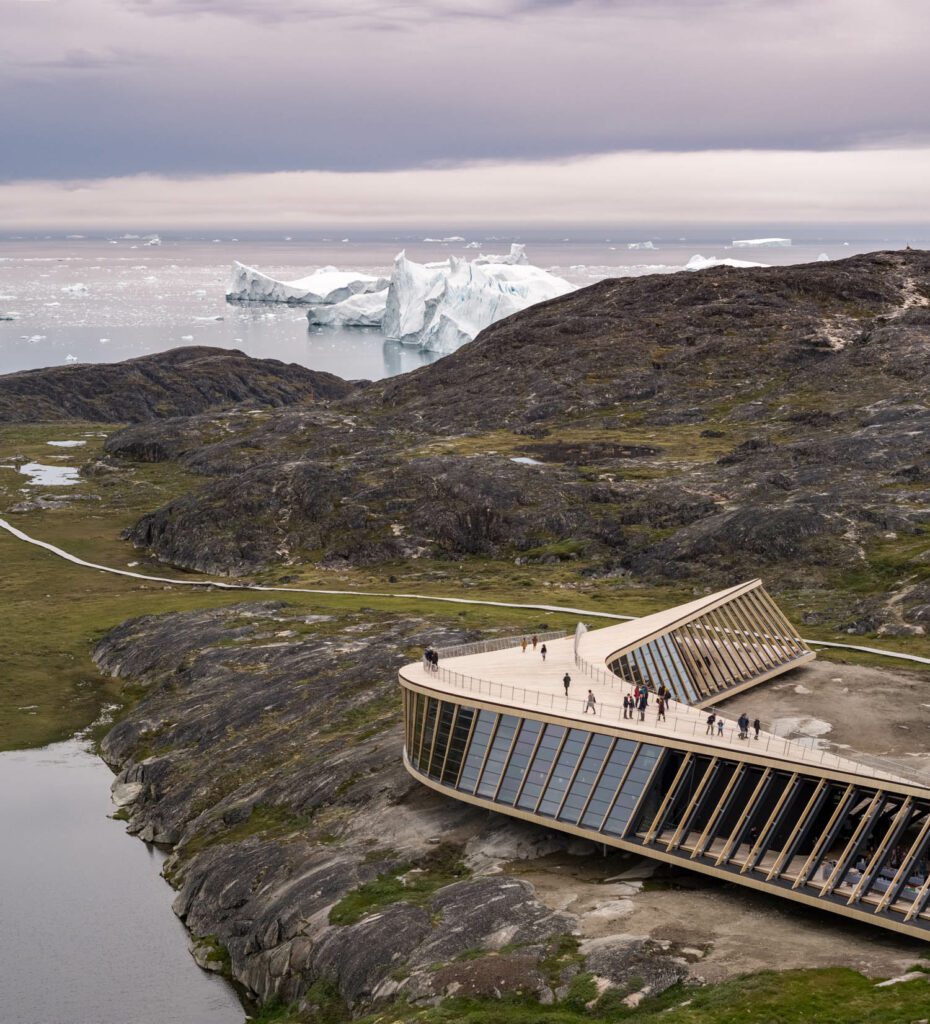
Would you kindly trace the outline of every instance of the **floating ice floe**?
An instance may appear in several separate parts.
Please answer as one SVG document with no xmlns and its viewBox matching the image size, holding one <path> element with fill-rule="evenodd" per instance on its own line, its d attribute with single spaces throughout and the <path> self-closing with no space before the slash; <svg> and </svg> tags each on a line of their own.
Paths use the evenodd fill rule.
<svg viewBox="0 0 930 1024">
<path fill-rule="evenodd" d="M 767 247 L 790 247 L 793 241 L 789 238 L 768 237 L 770 238 L 741 239 L 732 241 L 731 246 L 738 248 Z"/>
<path fill-rule="evenodd" d="M 360 293 L 336 303 L 311 306 L 307 314 L 310 325 L 320 325 L 350 327 L 377 327 L 381 325 L 386 309 L 387 288 L 376 292 Z"/>
<path fill-rule="evenodd" d="M 75 363 L 79 361 L 77 357 L 72 354 L 67 354 L 64 360 L 69 363 Z M 36 336 L 37 339 L 43 336 Z"/>
<path fill-rule="evenodd" d="M 162 245 L 162 242 L 160 238 L 157 234 L 155 235 L 147 236 L 144 242 L 144 245 L 153 247 Z"/>
<path fill-rule="evenodd" d="M 353 271 L 343 271 L 331 266 L 325 267 L 304 278 L 290 282 L 277 280 L 255 269 L 236 262 L 233 266 L 230 284 L 226 294 L 227 300 L 249 302 L 270 302 L 300 304 L 332 304 L 343 301 L 354 295 L 380 291 L 386 288 L 388 283 L 385 279 Z"/>
<path fill-rule="evenodd" d="M 648 240 L 643 242 L 632 242 L 627 245 L 628 250 L 654 250 L 657 248 L 651 240 Z"/>
</svg>

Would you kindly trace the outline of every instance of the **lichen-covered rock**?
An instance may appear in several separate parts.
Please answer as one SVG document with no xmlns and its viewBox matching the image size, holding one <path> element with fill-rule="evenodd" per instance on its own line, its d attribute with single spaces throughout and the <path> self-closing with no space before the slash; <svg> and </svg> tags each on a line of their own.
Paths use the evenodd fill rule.
<svg viewBox="0 0 930 1024">
<path fill-rule="evenodd" d="M 178 890 L 173 908 L 196 937 L 211 936 L 200 953 L 221 958 L 231 975 L 260 1001 L 301 1002 L 316 982 L 330 986 L 354 1013 L 400 994 L 428 1001 L 442 994 L 443 984 L 432 984 L 430 968 L 473 950 L 495 951 L 511 945 L 536 948 L 523 975 L 536 978 L 546 941 L 573 929 L 576 919 L 543 906 L 530 884 L 506 874 L 482 875 L 452 864 L 495 816 L 441 796 L 415 782 L 402 767 L 396 670 L 409 646 L 464 638 L 406 617 L 350 615 L 337 623 L 272 601 L 131 620 L 111 632 L 95 649 L 100 668 L 145 687 L 148 695 L 104 738 L 101 751 L 118 773 L 113 789 L 130 815 L 129 830 L 145 839 L 175 844 L 164 871 Z M 337 924 L 330 919 L 344 897 L 384 878 L 398 880 L 396 898 L 361 909 L 359 919 Z M 403 896 L 405 877 L 429 881 Z"/>
</svg>

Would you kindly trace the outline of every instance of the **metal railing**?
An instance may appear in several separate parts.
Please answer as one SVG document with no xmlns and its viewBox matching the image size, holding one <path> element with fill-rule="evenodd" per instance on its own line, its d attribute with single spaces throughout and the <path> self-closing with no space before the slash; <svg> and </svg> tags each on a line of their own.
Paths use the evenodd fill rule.
<svg viewBox="0 0 930 1024">
<path fill-rule="evenodd" d="M 586 711 L 587 699 L 496 682 L 457 672 L 440 664 L 431 674 L 457 689 L 498 699 L 515 707 L 522 706 L 586 717 L 589 713 L 594 718 L 631 729 L 643 728 L 646 735 L 662 736 L 666 734 L 692 739 L 717 748 L 721 740 L 737 744 L 748 752 L 783 759 L 792 767 L 806 764 L 898 782 L 908 781 L 930 790 L 930 776 L 908 766 L 881 758 L 862 755 L 863 760 L 841 757 L 822 749 L 816 749 L 799 742 L 767 733 L 759 739 L 739 739 L 738 724 L 715 710 L 714 715 L 725 722 L 723 735 L 719 734 L 715 721 L 712 732 L 708 731 L 707 719 L 712 709 L 695 710 L 681 716 L 668 709 L 664 720 L 658 720 L 655 703 L 650 704 L 641 720 L 639 709 L 633 709 L 631 718 L 623 718 L 623 705 L 598 702 Z M 624 684 L 619 677 L 613 676 L 614 683 Z"/>
<path fill-rule="evenodd" d="M 440 658 L 460 657 L 520 647 L 524 639 L 529 643 L 534 634 L 540 643 L 566 638 L 569 634 L 565 631 L 551 631 L 542 633 L 527 633 L 519 635 L 435 649 Z"/>
</svg>

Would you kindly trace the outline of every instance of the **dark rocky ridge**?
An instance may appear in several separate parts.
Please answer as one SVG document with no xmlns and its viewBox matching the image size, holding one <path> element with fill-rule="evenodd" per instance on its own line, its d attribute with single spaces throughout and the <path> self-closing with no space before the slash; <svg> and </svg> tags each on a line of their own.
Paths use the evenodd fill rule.
<svg viewBox="0 0 930 1024">
<path fill-rule="evenodd" d="M 395 672 L 407 645 L 456 639 L 418 620 L 379 616 L 376 624 L 361 615 L 338 621 L 299 613 L 276 601 L 132 620 L 112 631 L 94 651 L 100 668 L 146 689 L 144 700 L 103 739 L 102 754 L 119 773 L 114 792 L 130 813 L 130 830 L 145 839 L 176 845 L 165 872 L 179 891 L 174 907 L 195 936 L 212 936 L 228 953 L 231 974 L 261 1002 L 274 998 L 310 1006 L 321 984 L 357 1014 L 395 997 L 425 1004 L 456 990 L 500 997 L 520 993 L 551 1002 L 583 967 L 582 957 L 558 955 L 560 939 L 578 924 L 571 914 L 555 913 L 536 899 L 532 886 L 511 874 L 483 873 L 497 866 L 486 847 L 513 849 L 509 859 L 572 847 L 577 854 L 596 853 L 593 845 L 473 809 L 434 793 L 410 778 L 404 770 Z M 673 949 L 644 951 L 642 939 L 621 936 L 600 946 L 591 967 L 608 982 L 624 988 L 634 975 L 654 992 L 686 976 L 686 962 Z M 412 871 L 410 878 L 435 878 L 438 886 L 422 900 L 398 898 L 351 924 L 331 924 L 329 913 L 347 893 L 378 877 Z M 494 954 L 493 965 L 481 966 L 481 954 Z M 459 859 L 474 871 L 450 868 Z"/>
<path fill-rule="evenodd" d="M 0 376 L 0 422 L 33 422 L 78 419 L 95 422 L 138 422 L 188 415 L 245 404 L 255 407 L 277 407 L 310 400 L 346 397 L 354 386 L 333 375 L 274 360 L 251 358 L 240 351 L 190 346 L 114 364 L 83 364 L 26 371 Z"/>
<path fill-rule="evenodd" d="M 653 580 L 719 582 L 758 573 L 780 588 L 818 587 L 863 567 L 870 547 L 890 537 L 921 539 L 930 513 L 930 253 L 910 251 L 859 256 L 839 262 L 754 270 L 714 269 L 693 274 L 606 281 L 502 321 L 448 358 L 321 407 L 279 409 L 263 424 L 224 418 L 216 441 L 199 419 L 138 426 L 111 437 L 107 447 L 115 461 L 158 449 L 205 476 L 205 485 L 144 517 L 128 535 L 165 562 L 200 571 L 247 573 L 276 562 L 370 563 L 425 556 L 547 558 L 553 547 L 571 540 L 594 573 L 630 572 Z M 519 455 L 538 458 L 545 466 L 515 466 L 509 459 Z M 901 572 L 929 573 L 919 554 Z"/>
</svg>

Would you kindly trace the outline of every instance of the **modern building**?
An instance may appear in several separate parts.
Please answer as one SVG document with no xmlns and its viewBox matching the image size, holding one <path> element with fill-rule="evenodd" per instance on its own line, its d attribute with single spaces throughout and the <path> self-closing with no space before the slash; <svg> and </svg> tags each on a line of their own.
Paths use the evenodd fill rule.
<svg viewBox="0 0 930 1024">
<path fill-rule="evenodd" d="M 524 649 L 519 638 L 442 650 L 437 668 L 419 662 L 400 669 L 405 714 L 405 766 L 421 782 L 457 799 L 921 938 L 930 938 L 930 782 L 916 771 L 873 758 L 849 759 L 763 731 L 742 738 L 737 724 L 718 715 L 724 730 L 708 723 L 713 703 L 812 660 L 815 656 L 756 580 L 667 611 L 589 632 L 580 624 L 574 635 L 546 635 Z M 637 688 L 651 691 L 646 709 L 624 710 L 622 700 Z M 671 696 L 664 720 L 658 720 L 656 693 L 662 689 Z"/>
</svg>

